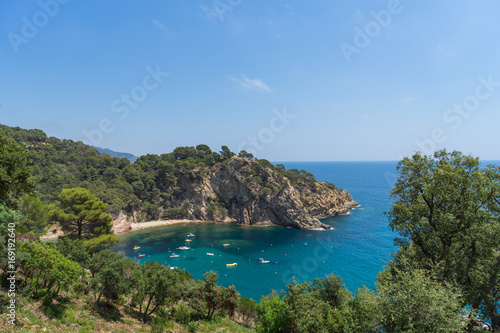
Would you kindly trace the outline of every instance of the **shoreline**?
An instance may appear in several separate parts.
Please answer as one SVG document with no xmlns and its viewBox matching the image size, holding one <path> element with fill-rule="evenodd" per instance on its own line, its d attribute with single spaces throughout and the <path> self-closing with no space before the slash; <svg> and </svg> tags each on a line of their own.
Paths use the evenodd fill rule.
<svg viewBox="0 0 500 333">
<path fill-rule="evenodd" d="M 172 225 L 197 223 L 212 224 L 238 224 L 244 227 L 269 227 L 271 226 L 284 227 L 267 222 L 263 222 L 250 225 L 240 224 L 233 221 L 215 221 L 193 220 L 186 219 L 162 220 L 143 222 L 130 222 L 125 218 L 121 220 L 119 216 L 113 223 L 112 231 L 115 236 L 120 236 L 134 232 L 139 230 Z M 56 239 L 64 234 L 58 225 L 50 228 L 45 235 L 41 236 L 40 239 L 44 241 Z M 339 215 L 348 215 L 350 211 L 361 205 L 354 202 L 354 205 L 350 205 L 345 209 L 338 212 L 335 215 L 316 217 L 319 221 L 320 220 Z"/>
<path fill-rule="evenodd" d="M 133 223 L 130 224 L 130 228 L 127 232 L 131 232 L 148 228 L 151 228 L 164 226 L 177 224 L 188 223 L 218 223 L 212 221 L 192 220 L 183 219 L 181 220 L 162 220 L 145 222 Z"/>
</svg>

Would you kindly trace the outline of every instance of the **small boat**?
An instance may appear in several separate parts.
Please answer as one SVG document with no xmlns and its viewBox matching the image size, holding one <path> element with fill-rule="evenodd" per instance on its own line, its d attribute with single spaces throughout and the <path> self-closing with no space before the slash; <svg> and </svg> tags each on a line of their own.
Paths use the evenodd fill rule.
<svg viewBox="0 0 500 333">
<path fill-rule="evenodd" d="M 137 250 L 141 248 L 138 246 L 136 246 L 132 249 Z"/>
<path fill-rule="evenodd" d="M 214 256 L 214 253 L 207 253 L 207 255 L 212 256 Z"/>
<path fill-rule="evenodd" d="M 170 255 L 170 258 L 175 258 L 180 257 L 180 255 L 173 253 L 174 254 Z"/>
<path fill-rule="evenodd" d="M 237 263 L 233 263 L 229 264 L 226 264 L 227 267 L 230 267 L 237 266 Z"/>
<path fill-rule="evenodd" d="M 186 246 L 180 246 L 182 247 L 178 247 L 177 249 L 182 250 L 188 250 L 191 248 Z"/>
<path fill-rule="evenodd" d="M 231 245 L 227 243 L 223 244 L 223 246 L 226 246 L 224 247 Z"/>
<path fill-rule="evenodd" d="M 191 233 L 190 233 L 186 236 L 189 237 L 195 237 L 195 235 Z"/>
<path fill-rule="evenodd" d="M 139 258 L 145 257 L 147 255 L 143 254 L 139 254 L 138 257 Z"/>
<path fill-rule="evenodd" d="M 259 263 L 268 263 L 271 261 L 267 260 L 264 260 L 263 258 L 259 258 Z"/>
<path fill-rule="evenodd" d="M 189 239 L 184 240 L 187 242 L 191 242 L 193 240 Z"/>
</svg>

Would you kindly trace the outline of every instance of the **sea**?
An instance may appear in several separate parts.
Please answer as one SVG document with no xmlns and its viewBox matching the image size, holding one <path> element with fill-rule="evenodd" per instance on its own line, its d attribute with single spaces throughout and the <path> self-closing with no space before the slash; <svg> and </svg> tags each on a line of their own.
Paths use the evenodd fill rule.
<svg viewBox="0 0 500 333">
<path fill-rule="evenodd" d="M 219 284 L 225 286 L 233 285 L 241 295 L 259 301 L 261 296 L 269 294 L 273 289 L 280 292 L 294 279 L 298 282 L 309 281 L 334 273 L 341 277 L 346 287 L 353 293 L 364 285 L 374 290 L 377 275 L 387 264 L 396 248 L 393 241 L 396 234 L 388 227 L 388 217 L 383 214 L 391 209 L 389 195 L 397 177 L 396 162 L 276 162 L 284 164 L 287 169 L 302 169 L 314 174 L 317 180 L 330 182 L 350 193 L 359 206 L 346 215 L 341 215 L 323 219 L 322 222 L 331 226 L 332 230 L 299 230 L 280 227 L 248 227 L 237 225 L 194 223 L 144 229 L 123 236 L 114 250 L 140 263 L 155 261 L 173 267 L 184 269 L 196 279 L 203 279 L 203 275 L 210 270 L 218 272 Z M 176 248 L 188 245 L 190 250 L 180 250 Z M 180 256 L 175 258 L 169 257 L 174 253 Z M 260 264 L 259 258 L 269 262 Z M 140 250 L 134 250 L 134 246 L 139 246 Z M 196 236 L 187 237 L 190 232 Z M 227 267 L 234 262 L 238 265 Z M 138 254 L 146 254 L 141 259 Z"/>
</svg>

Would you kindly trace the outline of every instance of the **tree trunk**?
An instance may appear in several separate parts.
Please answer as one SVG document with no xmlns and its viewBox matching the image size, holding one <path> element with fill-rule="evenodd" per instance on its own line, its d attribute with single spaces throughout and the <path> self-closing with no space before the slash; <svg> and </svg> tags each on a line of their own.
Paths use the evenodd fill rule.
<svg viewBox="0 0 500 333">
<path fill-rule="evenodd" d="M 158 309 L 159 304 L 156 304 L 155 306 L 148 315 L 151 315 L 155 310 L 156 312 L 157 307 Z"/>
<path fill-rule="evenodd" d="M 149 307 L 153 299 L 153 296 L 151 296 L 149 300 L 146 308 L 144 312 L 144 319 L 143 317 L 144 321 L 146 317 L 148 312 Z"/>
<path fill-rule="evenodd" d="M 96 301 L 96 305 L 99 303 L 104 289 L 102 290 L 100 291 L 102 292 L 100 292 L 98 297 Z"/>
</svg>

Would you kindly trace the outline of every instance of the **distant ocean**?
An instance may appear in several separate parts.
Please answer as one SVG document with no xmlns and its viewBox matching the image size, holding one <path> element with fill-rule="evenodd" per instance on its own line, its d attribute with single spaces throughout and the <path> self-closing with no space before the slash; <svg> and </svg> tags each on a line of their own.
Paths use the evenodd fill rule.
<svg viewBox="0 0 500 333">
<path fill-rule="evenodd" d="M 396 249 L 393 245 L 394 234 L 388 227 L 387 217 L 381 213 L 390 209 L 389 193 L 394 183 L 396 175 L 396 162 L 283 162 L 287 169 L 296 168 L 305 170 L 315 175 L 318 180 L 331 182 L 350 193 L 360 206 L 346 215 L 324 219 L 323 222 L 334 228 L 327 231 L 306 231 L 276 227 L 250 228 L 233 225 L 196 224 L 172 226 L 141 230 L 123 237 L 115 250 L 141 263 L 154 260 L 158 262 L 184 269 L 198 279 L 202 279 L 205 272 L 212 270 L 219 272 L 219 283 L 225 286 L 234 285 L 241 295 L 258 301 L 262 295 L 268 295 L 273 289 L 280 291 L 295 277 L 296 281 L 312 280 L 335 272 L 342 277 L 347 288 L 353 292 L 364 284 L 373 289 L 377 273 L 382 270 Z M 190 244 L 191 250 L 176 250 L 176 247 Z M 188 232 L 195 234 L 191 242 L 186 242 Z M 271 261 L 266 264 L 259 264 L 259 258 Z M 172 253 L 180 254 L 180 258 L 169 258 Z M 236 267 L 225 267 L 229 263 L 237 263 Z M 139 253 L 147 254 L 144 258 L 136 258 Z M 140 250 L 133 250 L 133 246 L 140 246 Z M 213 257 L 205 253 L 214 253 Z M 230 245 L 224 247 L 224 242 Z"/>
</svg>

